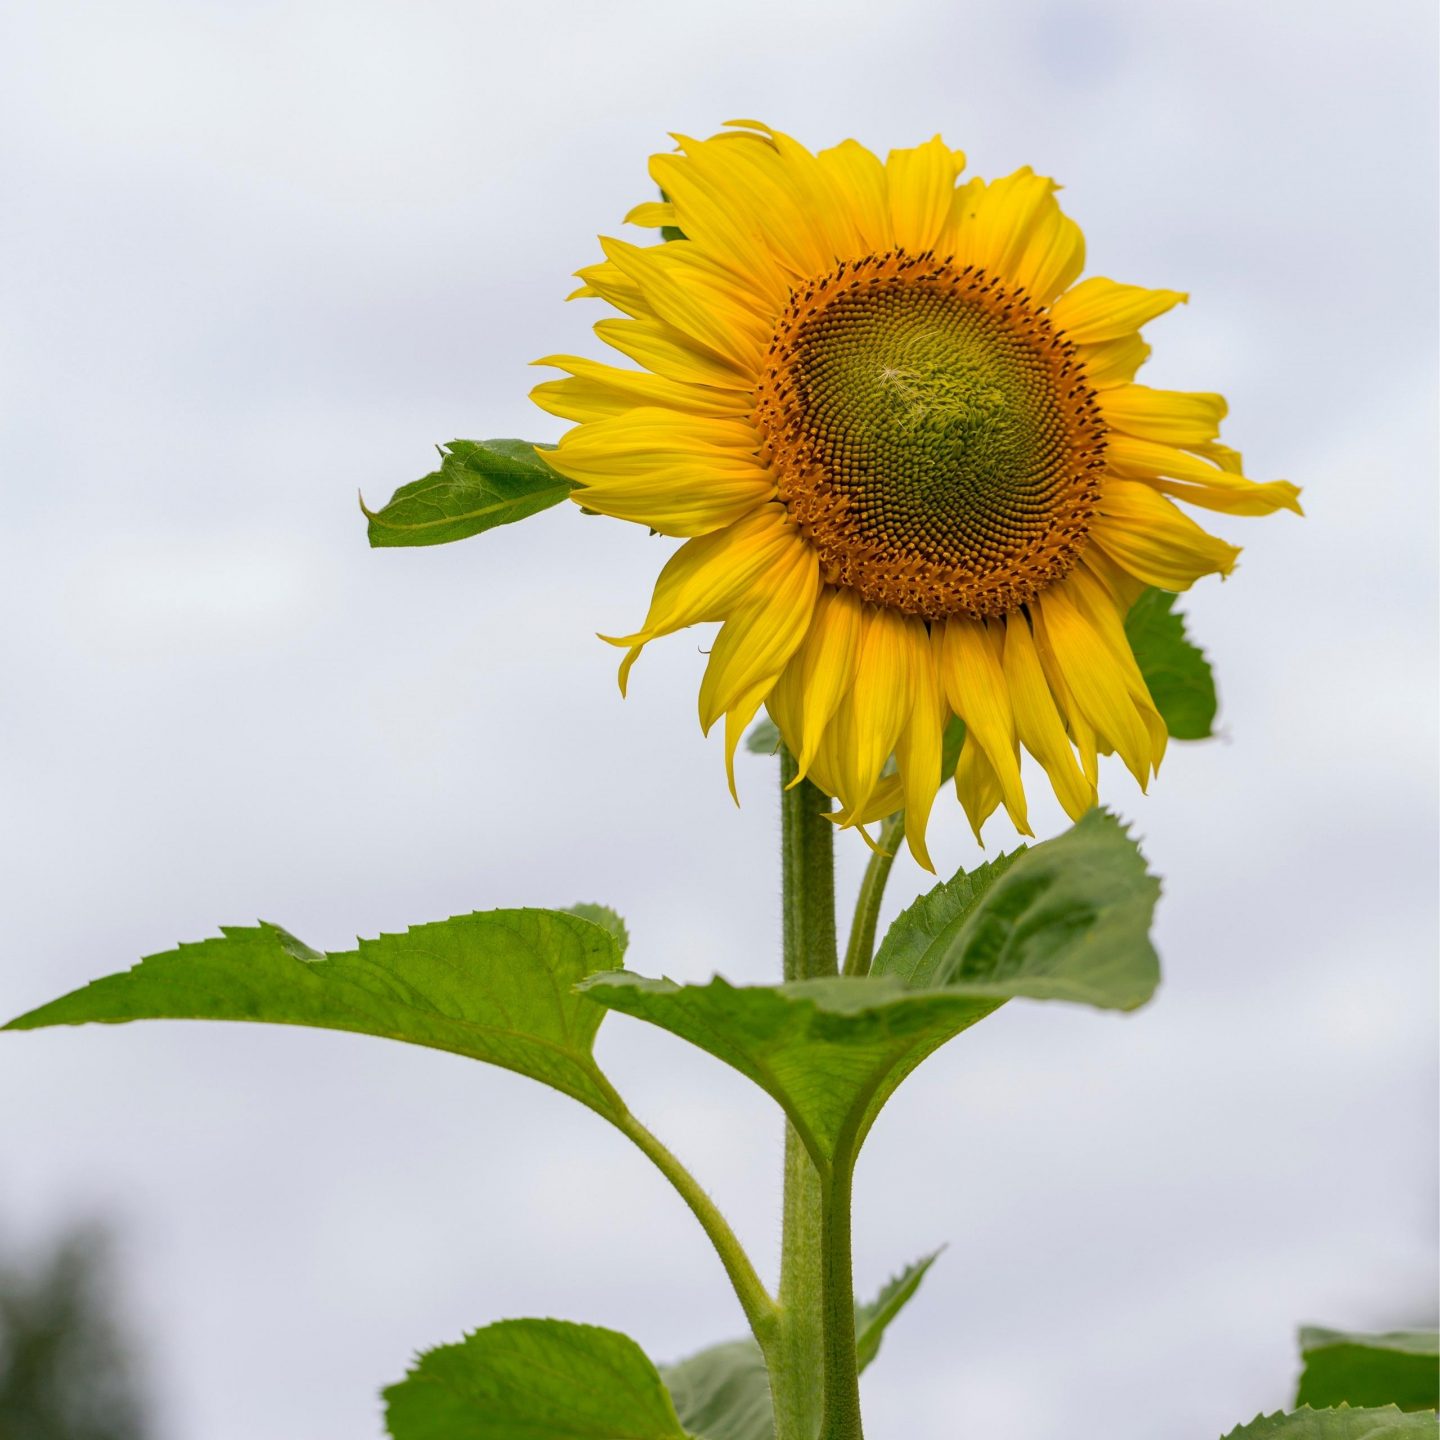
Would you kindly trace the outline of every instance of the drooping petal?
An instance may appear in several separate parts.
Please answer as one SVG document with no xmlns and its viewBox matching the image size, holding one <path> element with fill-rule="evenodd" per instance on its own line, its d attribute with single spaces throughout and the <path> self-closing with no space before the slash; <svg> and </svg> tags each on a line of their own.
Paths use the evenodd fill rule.
<svg viewBox="0 0 1440 1440">
<path fill-rule="evenodd" d="M 908 617 L 896 611 L 868 605 L 864 608 L 854 683 L 838 708 L 833 729 L 833 750 L 839 799 L 852 815 L 865 808 L 909 718 L 914 699 L 906 666 Z"/>
<path fill-rule="evenodd" d="M 985 823 L 998 807 L 1002 798 L 1002 786 L 986 753 L 971 734 L 967 732 L 956 769 L 956 789 L 958 797 L 978 843 L 983 847 L 982 829 Z"/>
<path fill-rule="evenodd" d="M 1014 717 L 994 635 L 985 623 L 953 615 L 932 630 L 939 679 L 950 707 L 966 724 L 967 732 L 985 753 L 1013 824 L 1021 834 L 1031 834 L 1020 775 L 1018 745 Z"/>
<path fill-rule="evenodd" d="M 1142 789 L 1147 787 L 1151 769 L 1151 742 L 1144 721 L 1131 696 L 1124 671 L 1108 646 L 1075 605 L 1063 582 L 1048 589 L 1031 607 L 1044 631 L 1051 654 L 1077 709 L 1093 728 L 1098 737 L 1108 742 L 1120 755 Z"/>
<path fill-rule="evenodd" d="M 935 871 L 925 842 L 928 819 L 939 787 L 946 709 L 940 689 L 933 649 L 923 621 L 909 616 L 901 635 L 913 701 L 910 717 L 895 746 L 895 756 L 903 790 L 905 814 L 905 838 L 913 856 L 924 869 Z"/>
<path fill-rule="evenodd" d="M 1148 585 L 1179 593 L 1208 573 L 1231 574 L 1240 550 L 1211 534 L 1147 484 L 1110 477 L 1105 481 L 1101 494 L 1099 514 L 1092 527 L 1091 540 L 1111 558 Z"/>
<path fill-rule="evenodd" d="M 631 667 L 644 645 L 657 638 L 698 623 L 724 619 L 741 605 L 760 576 L 777 564 L 783 552 L 792 547 L 798 538 L 779 504 L 769 503 L 724 529 L 688 541 L 670 557 L 658 577 L 644 625 L 631 635 L 600 637 L 629 651 L 620 669 L 620 686 L 623 694 Z"/>
<path fill-rule="evenodd" d="M 1029 623 L 1023 614 L 1010 615 L 1006 624 L 1003 662 L 1021 744 L 1041 763 L 1064 810 L 1074 820 L 1097 803 L 1095 784 L 1082 771 L 1065 731 L 1064 725 L 1042 668 Z"/>
<path fill-rule="evenodd" d="M 799 708 L 797 761 L 799 777 L 806 777 L 838 707 L 855 681 L 863 623 L 863 603 L 853 590 L 826 587 L 817 605 L 813 624 L 802 649 L 788 667 L 797 670 L 797 693 L 800 698 Z"/>
<path fill-rule="evenodd" d="M 769 691 L 802 641 L 810 625 L 819 588 L 818 563 L 813 551 L 794 528 L 784 528 L 784 542 L 765 567 L 755 574 L 744 598 L 724 622 L 712 648 L 699 694 L 700 723 L 706 733 L 720 717 L 739 703 L 758 685 Z"/>
</svg>

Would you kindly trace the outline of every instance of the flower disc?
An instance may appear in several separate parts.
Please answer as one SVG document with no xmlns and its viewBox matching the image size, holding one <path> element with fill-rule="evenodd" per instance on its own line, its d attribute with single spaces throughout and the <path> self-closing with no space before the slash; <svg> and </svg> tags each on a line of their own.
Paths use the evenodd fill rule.
<svg viewBox="0 0 1440 1440">
<path fill-rule="evenodd" d="M 853 588 L 865 599 L 935 620 L 956 613 L 979 617 L 1009 614 L 1070 570 L 1082 549 L 1099 499 L 1105 430 L 1071 345 L 1024 296 L 984 272 L 895 251 L 842 265 L 798 292 L 781 319 L 758 393 L 756 417 L 778 474 L 781 499 L 817 550 L 826 582 Z"/>
</svg>

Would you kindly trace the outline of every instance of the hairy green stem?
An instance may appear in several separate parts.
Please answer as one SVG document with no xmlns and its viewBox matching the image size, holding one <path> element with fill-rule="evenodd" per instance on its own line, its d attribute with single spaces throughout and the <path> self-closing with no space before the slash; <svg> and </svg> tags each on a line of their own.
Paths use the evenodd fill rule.
<svg viewBox="0 0 1440 1440">
<path fill-rule="evenodd" d="M 606 1082 L 614 1098 L 614 1113 L 607 1117 L 648 1156 L 680 1195 L 702 1227 L 721 1260 L 752 1331 L 762 1348 L 772 1342 L 779 1325 L 779 1310 L 757 1273 L 748 1255 L 725 1218 L 708 1194 L 678 1158 L 630 1112 L 618 1095 Z"/>
<path fill-rule="evenodd" d="M 787 1124 L 779 1324 L 774 1343 L 764 1347 L 770 1374 L 777 1440 L 861 1440 L 850 1249 L 850 1166 L 818 1168 L 794 1127 Z M 784 977 L 788 981 L 837 975 L 838 968 L 834 908 L 833 834 L 827 797 L 807 781 L 796 782 L 798 767 L 792 754 L 781 748 Z"/>
<path fill-rule="evenodd" d="M 904 832 L 904 812 L 900 811 L 886 818 L 882 824 L 878 840 L 878 848 L 872 853 L 859 891 L 842 972 L 847 976 L 863 976 L 869 973 L 874 951 L 875 937 L 883 894 Z"/>
</svg>

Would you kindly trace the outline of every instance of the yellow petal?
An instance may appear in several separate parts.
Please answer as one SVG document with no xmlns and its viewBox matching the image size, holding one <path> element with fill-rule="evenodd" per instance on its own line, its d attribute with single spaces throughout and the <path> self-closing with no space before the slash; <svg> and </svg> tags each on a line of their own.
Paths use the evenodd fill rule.
<svg viewBox="0 0 1440 1440">
<path fill-rule="evenodd" d="M 835 257 L 821 220 L 807 209 L 802 196 L 798 194 L 788 167 L 768 135 L 729 132 L 701 142 L 682 135 L 675 137 L 688 159 L 708 170 L 736 207 L 742 210 L 758 227 L 777 262 L 796 278 L 813 277 L 833 267 Z"/>
<path fill-rule="evenodd" d="M 908 649 L 905 631 L 910 618 L 899 612 L 867 605 L 864 610 L 854 684 L 839 706 L 833 728 L 834 766 L 839 798 L 852 816 L 866 807 L 914 706 L 911 679 L 906 667 Z"/>
<path fill-rule="evenodd" d="M 1032 605 L 1032 613 L 1038 616 L 1054 661 L 1077 708 L 1093 728 L 1098 737 L 1108 742 L 1120 755 L 1143 790 L 1148 784 L 1151 766 L 1150 735 L 1134 703 L 1122 669 L 1106 643 L 1078 609 L 1063 583 L 1051 586 Z"/>
<path fill-rule="evenodd" d="M 951 150 L 938 134 L 928 142 L 915 148 L 891 150 L 885 167 L 892 228 L 897 246 L 917 255 L 930 250 L 936 245 L 951 210 L 956 178 L 964 166 L 964 154 Z"/>
<path fill-rule="evenodd" d="M 688 541 L 667 561 L 658 578 L 644 625 L 635 633 L 619 637 L 602 636 L 607 642 L 630 650 L 620 669 L 621 691 L 625 690 L 629 671 L 643 646 L 654 639 L 697 623 L 724 619 L 744 602 L 760 576 L 775 566 L 794 542 L 795 534 L 781 505 L 772 502 L 722 530 Z"/>
<path fill-rule="evenodd" d="M 1083 233 L 1075 222 L 1065 215 L 1052 195 L 1043 203 L 1013 269 L 1012 278 L 1038 304 L 1047 305 L 1076 281 L 1084 268 L 1085 248 Z"/>
<path fill-rule="evenodd" d="M 1058 210 L 1053 199 L 1054 181 L 1036 174 L 1027 166 L 1011 175 L 992 182 L 973 193 L 970 203 L 960 211 L 946 244 L 953 247 L 956 265 L 975 265 L 1004 280 L 1025 284 L 1017 273 L 1023 256 L 1049 210 Z"/>
<path fill-rule="evenodd" d="M 933 873 L 934 869 L 926 843 L 927 822 L 940 782 L 946 709 L 941 695 L 932 647 L 923 621 L 911 617 L 904 627 L 903 638 L 907 653 L 905 663 L 914 699 L 910 717 L 896 744 L 895 755 L 903 790 L 906 841 L 917 863 Z"/>
<path fill-rule="evenodd" d="M 736 367 L 705 350 L 687 336 L 654 319 L 607 319 L 594 325 L 595 333 L 606 343 L 651 371 L 670 379 L 728 389 L 753 397 L 754 377 L 747 367 Z"/>
<path fill-rule="evenodd" d="M 801 778 L 807 775 L 824 736 L 840 704 L 854 682 L 863 625 L 863 604 L 856 592 L 848 588 L 826 587 L 817 605 L 814 621 L 802 651 L 792 660 L 790 668 L 798 670 L 798 691 L 800 698 L 798 746 L 795 752 Z"/>
<path fill-rule="evenodd" d="M 1098 396 L 1101 412 L 1107 424 L 1137 437 L 1172 445 L 1204 444 L 1215 439 L 1229 407 L 1219 394 L 1162 390 L 1135 384 L 1120 384 L 1102 391 Z"/>
<path fill-rule="evenodd" d="M 642 228 L 656 228 L 677 227 L 678 223 L 675 206 L 671 203 L 655 202 L 645 202 L 635 206 L 624 216 L 624 223 L 635 225 Z"/>
<path fill-rule="evenodd" d="M 1265 515 L 1282 508 L 1303 514 L 1298 501 L 1299 488 L 1287 481 L 1256 482 L 1211 464 L 1183 449 L 1112 432 L 1107 439 L 1106 457 L 1111 469 L 1122 476 L 1142 480 L 1157 490 L 1193 505 L 1237 515 Z"/>
<path fill-rule="evenodd" d="M 531 363 L 568 370 L 572 379 L 546 381 L 532 389 L 531 398 L 544 409 L 561 417 L 583 422 L 618 415 L 640 406 L 661 406 L 700 416 L 733 417 L 748 414 L 752 407 L 749 397 L 737 391 L 671 379 L 645 371 L 627 370 L 577 356 L 555 355 Z"/>
<path fill-rule="evenodd" d="M 1210 534 L 1158 492 L 1143 483 L 1107 477 L 1102 488 L 1098 517 L 1092 524 L 1091 539 L 1111 558 L 1145 583 L 1168 591 L 1182 591 L 1206 574 L 1230 575 L 1240 550 Z"/>
<path fill-rule="evenodd" d="M 1082 344 L 1120 339 L 1189 298 L 1182 292 L 1125 285 L 1103 277 L 1093 277 L 1079 283 L 1059 297 L 1051 308 L 1052 319 L 1069 340 Z"/>
<path fill-rule="evenodd" d="M 769 692 L 809 629 L 819 585 L 818 559 L 812 547 L 794 527 L 784 528 L 784 544 L 765 568 L 756 575 L 747 595 L 724 622 L 713 646 L 699 692 L 701 730 L 708 732 L 718 718 L 730 710 L 747 704 L 754 689 Z"/>
<path fill-rule="evenodd" d="M 836 185 L 850 206 L 853 220 L 864 248 L 871 253 L 882 253 L 894 247 L 895 241 L 889 213 L 889 202 L 885 166 L 870 150 L 852 139 L 820 152 L 816 159 L 829 171 Z"/>
<path fill-rule="evenodd" d="M 607 257 L 638 287 L 657 318 L 743 371 L 758 375 L 763 352 L 770 339 L 770 330 L 754 314 L 732 284 L 727 284 L 698 264 L 681 241 L 642 249 L 617 239 L 601 238 Z"/>
<path fill-rule="evenodd" d="M 1023 614 L 1014 614 L 1007 619 L 1004 649 L 1004 671 L 1011 698 L 1020 742 L 1044 767 L 1060 803 L 1073 821 L 1097 803 L 1094 781 L 1087 778 L 1078 763 L 1042 669 L 1031 630 Z"/>
<path fill-rule="evenodd" d="M 983 749 L 1000 787 L 1006 809 L 1019 833 L 1031 834 L 1020 773 L 1017 734 L 996 640 L 985 623 L 954 615 L 932 629 L 940 681 L 951 709 L 964 721 L 969 736 Z"/>
<path fill-rule="evenodd" d="M 1078 358 L 1084 367 L 1086 380 L 1093 388 L 1100 389 L 1130 381 L 1152 353 L 1152 348 L 1135 331 L 1115 340 L 1078 346 Z"/>
<path fill-rule="evenodd" d="M 985 822 L 994 812 L 1000 803 L 1002 796 L 1001 784 L 985 752 L 972 735 L 967 732 L 956 769 L 956 784 L 957 794 L 978 843 L 983 847 L 982 829 Z"/>
<path fill-rule="evenodd" d="M 546 457 L 551 467 L 584 487 L 571 498 L 590 510 L 645 524 L 662 533 L 684 537 L 702 535 L 731 524 L 775 495 L 775 478 L 759 459 L 756 437 L 748 422 L 693 417 L 661 409 L 641 408 L 616 417 L 583 424 L 569 431 Z"/>
<path fill-rule="evenodd" d="M 657 155 L 651 159 L 650 174 L 673 201 L 678 216 L 675 222 L 687 237 L 749 280 L 778 312 L 789 299 L 785 277 L 765 239 L 762 222 L 737 200 L 733 178 L 727 168 L 706 164 L 685 156 Z"/>
</svg>

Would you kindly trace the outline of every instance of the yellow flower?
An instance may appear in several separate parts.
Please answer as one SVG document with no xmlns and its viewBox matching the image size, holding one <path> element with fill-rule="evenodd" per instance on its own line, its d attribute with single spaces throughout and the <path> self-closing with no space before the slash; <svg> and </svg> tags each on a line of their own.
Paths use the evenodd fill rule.
<svg viewBox="0 0 1440 1440">
<path fill-rule="evenodd" d="M 699 692 L 705 731 L 723 716 L 732 789 L 735 744 L 763 703 L 807 776 L 841 802 L 840 823 L 862 825 L 905 806 L 907 843 L 926 867 L 925 829 L 941 768 L 942 734 L 952 712 L 967 726 L 955 784 L 975 833 L 1001 803 L 1020 832 L 1029 834 L 1020 750 L 1038 760 L 1071 817 L 1095 804 L 1098 754 L 1118 753 L 1143 789 L 1161 761 L 1168 737 L 1124 636 L 1124 614 L 1145 585 L 1178 592 L 1206 573 L 1229 574 L 1238 554 L 1172 502 L 1244 516 L 1299 508 L 1293 484 L 1244 479 L 1238 454 L 1217 442 L 1223 397 L 1153 389 L 1133 382 L 1149 351 L 1139 329 L 1187 297 L 1081 275 L 1084 237 L 1056 203 L 1054 182 L 1024 169 L 1002 180 L 957 182 L 965 159 L 937 138 L 881 160 L 853 140 L 814 155 L 790 137 L 750 121 L 652 158 L 649 172 L 667 199 L 632 210 L 635 225 L 677 228 L 685 237 L 644 246 L 604 238 L 605 260 L 580 271 L 582 289 L 624 313 L 594 328 L 639 370 L 563 355 L 537 362 L 569 372 L 532 392 L 542 408 L 576 423 L 546 459 L 574 483 L 582 506 L 686 540 L 661 571 L 643 628 L 611 642 L 626 648 L 620 685 L 646 642 L 699 622 L 722 621 Z"/>
</svg>

